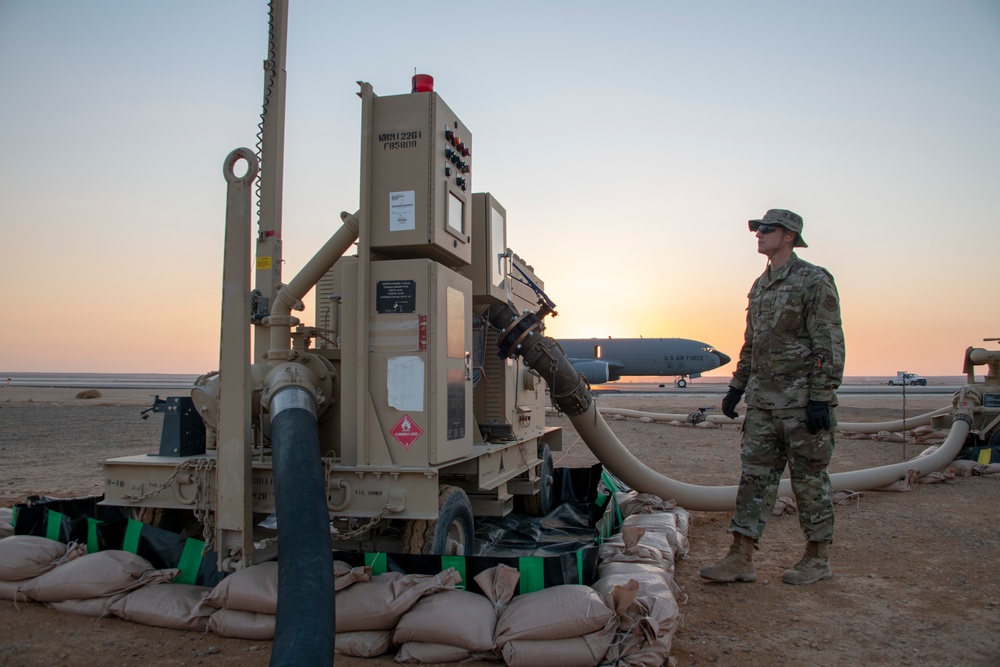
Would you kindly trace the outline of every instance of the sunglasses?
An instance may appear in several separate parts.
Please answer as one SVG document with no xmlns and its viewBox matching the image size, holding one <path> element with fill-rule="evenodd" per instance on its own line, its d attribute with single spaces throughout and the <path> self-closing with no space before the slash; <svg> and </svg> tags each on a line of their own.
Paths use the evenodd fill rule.
<svg viewBox="0 0 1000 667">
<path fill-rule="evenodd" d="M 787 231 L 783 226 L 777 225 L 762 224 L 757 227 L 757 232 L 764 235 L 769 234 L 774 231 L 778 230 L 782 230 Z"/>
</svg>

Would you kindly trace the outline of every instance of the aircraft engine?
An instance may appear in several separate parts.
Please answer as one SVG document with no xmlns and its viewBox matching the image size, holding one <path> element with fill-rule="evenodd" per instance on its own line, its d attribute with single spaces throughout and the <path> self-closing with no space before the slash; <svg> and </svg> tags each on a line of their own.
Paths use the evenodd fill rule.
<svg viewBox="0 0 1000 667">
<path fill-rule="evenodd" d="M 583 374 L 588 383 L 592 385 L 606 383 L 613 379 L 618 379 L 611 376 L 609 364 L 606 362 L 594 360 L 592 361 L 581 361 L 573 363 L 574 369 Z"/>
</svg>

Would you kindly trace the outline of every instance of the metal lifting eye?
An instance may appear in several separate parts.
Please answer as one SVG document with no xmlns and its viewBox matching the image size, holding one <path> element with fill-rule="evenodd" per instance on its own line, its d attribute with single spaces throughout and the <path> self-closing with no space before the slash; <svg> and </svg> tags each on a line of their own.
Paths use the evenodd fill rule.
<svg viewBox="0 0 1000 667">
<path fill-rule="evenodd" d="M 225 159 L 223 171 L 227 183 L 234 183 L 241 182 L 245 185 L 251 184 L 258 174 L 259 164 L 257 157 L 253 152 L 246 148 L 237 148 L 230 153 Z M 241 176 L 236 174 L 234 170 L 236 165 L 240 160 L 244 160 L 247 165 L 247 171 Z"/>
</svg>

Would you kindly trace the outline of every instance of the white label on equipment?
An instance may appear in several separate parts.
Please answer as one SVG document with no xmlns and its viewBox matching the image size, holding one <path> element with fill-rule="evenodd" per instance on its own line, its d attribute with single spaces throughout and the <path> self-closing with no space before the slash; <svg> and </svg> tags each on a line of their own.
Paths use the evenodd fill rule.
<svg viewBox="0 0 1000 667">
<path fill-rule="evenodd" d="M 390 192 L 390 223 L 389 228 L 391 232 L 400 231 L 415 230 L 415 196 L 414 191 Z"/>
<path fill-rule="evenodd" d="M 418 356 L 389 357 L 387 364 L 387 390 L 388 404 L 397 410 L 407 412 L 422 412 L 424 408 L 424 363 L 422 358 Z"/>
</svg>

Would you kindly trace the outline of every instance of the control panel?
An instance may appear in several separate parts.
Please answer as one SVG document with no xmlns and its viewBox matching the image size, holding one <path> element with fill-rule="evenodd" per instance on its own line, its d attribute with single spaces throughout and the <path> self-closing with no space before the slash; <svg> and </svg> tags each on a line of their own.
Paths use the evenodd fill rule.
<svg viewBox="0 0 1000 667">
<path fill-rule="evenodd" d="M 370 170 L 370 247 L 376 254 L 395 259 L 429 258 L 455 268 L 469 264 L 472 255 L 471 190 L 472 160 L 472 134 L 435 91 L 374 98 L 369 140 Z"/>
</svg>

